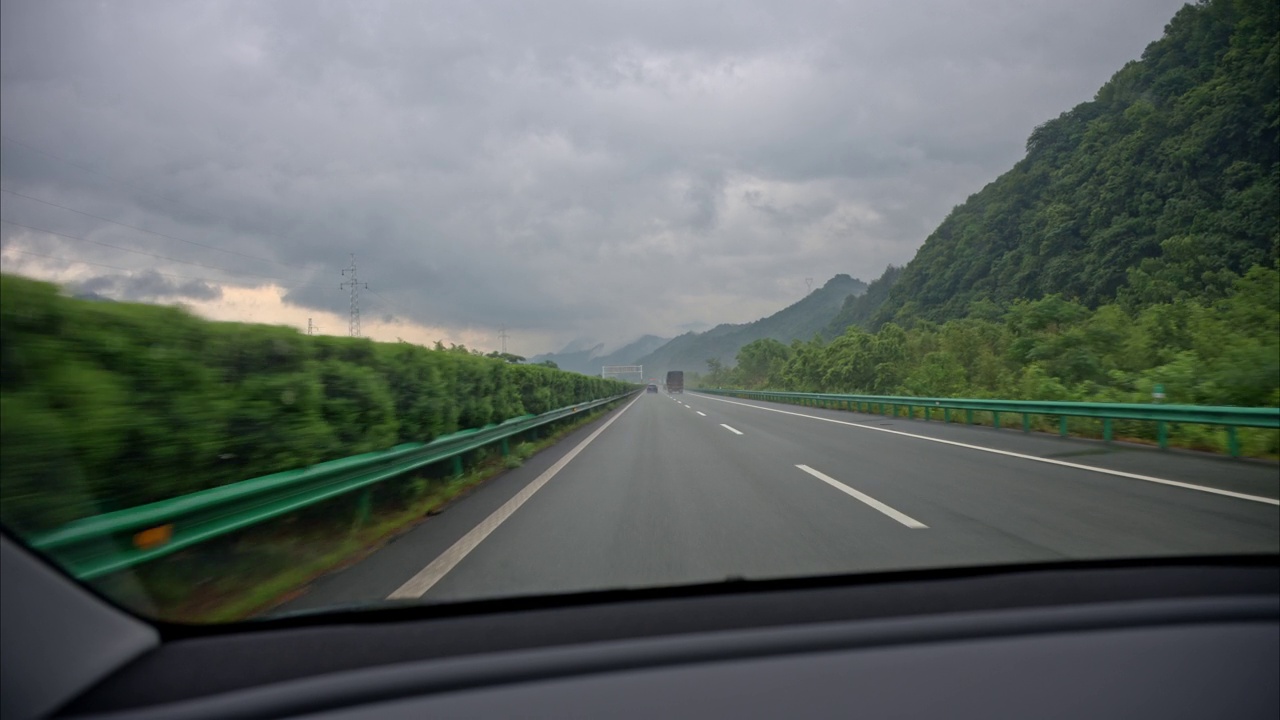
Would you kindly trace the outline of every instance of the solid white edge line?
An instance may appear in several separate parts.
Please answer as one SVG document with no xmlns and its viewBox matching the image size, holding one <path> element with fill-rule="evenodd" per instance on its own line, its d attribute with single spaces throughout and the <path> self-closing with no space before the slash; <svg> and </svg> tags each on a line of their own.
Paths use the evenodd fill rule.
<svg viewBox="0 0 1280 720">
<path fill-rule="evenodd" d="M 927 529 L 928 526 L 897 510 L 806 465 L 798 464 L 797 468 L 821 480 L 835 488 L 853 497 L 902 524 L 912 529 Z"/>
<path fill-rule="evenodd" d="M 743 435 L 742 432 L 726 424 L 721 423 L 720 425 L 731 432 L 737 435 Z"/>
<path fill-rule="evenodd" d="M 699 415 L 705 417 L 706 417 L 706 414 L 700 411 L 694 411 Z"/>
<path fill-rule="evenodd" d="M 1280 506 L 1280 500 L 1176 481 L 1150 476 L 1030 455 L 980 446 L 856 423 L 810 415 L 745 403 L 704 395 L 703 398 L 757 409 L 892 434 L 1011 457 L 1154 483 L 1225 496 L 1250 501 Z"/>
<path fill-rule="evenodd" d="M 437 583 L 497 528 L 614 422 L 620 417 L 640 398 L 638 396 L 545 471 L 446 550 L 439 556 L 388 596 L 388 600 L 419 598 Z"/>
</svg>

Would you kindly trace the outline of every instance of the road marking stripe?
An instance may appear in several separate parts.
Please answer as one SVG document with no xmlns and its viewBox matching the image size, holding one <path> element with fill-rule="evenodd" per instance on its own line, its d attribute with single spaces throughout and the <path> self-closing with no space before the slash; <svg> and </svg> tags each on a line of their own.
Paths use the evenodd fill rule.
<svg viewBox="0 0 1280 720">
<path fill-rule="evenodd" d="M 927 529 L 928 526 L 867 495 L 840 482 L 806 465 L 798 464 L 797 468 L 825 482 L 835 488 L 855 498 L 904 525 L 914 529 Z"/>
<path fill-rule="evenodd" d="M 1250 501 L 1280 506 L 1280 500 L 1259 496 L 1250 495 L 1226 490 L 1144 475 L 1002 450 L 872 426 L 772 408 L 708 396 L 699 396 L 712 400 L 784 414 L 908 437 L 990 453 L 1088 471 L 1220 495 Z"/>
<path fill-rule="evenodd" d="M 742 432 L 726 424 L 721 423 L 721 426 L 730 431 L 738 435 L 743 435 Z"/>
<path fill-rule="evenodd" d="M 699 415 L 705 417 L 706 417 L 706 414 L 700 411 L 694 411 Z"/>
<path fill-rule="evenodd" d="M 491 514 L 434 560 L 388 596 L 389 600 L 420 598 L 437 583 L 497 528 L 614 422 L 640 398 L 637 397 L 519 492 Z"/>
</svg>

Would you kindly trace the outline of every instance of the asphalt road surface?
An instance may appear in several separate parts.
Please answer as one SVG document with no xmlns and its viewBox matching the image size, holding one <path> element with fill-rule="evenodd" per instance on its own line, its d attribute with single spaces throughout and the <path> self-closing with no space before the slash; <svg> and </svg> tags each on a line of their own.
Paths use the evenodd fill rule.
<svg viewBox="0 0 1280 720">
<path fill-rule="evenodd" d="M 491 481 L 359 563 L 325 577 L 277 613 L 394 601 L 433 602 L 565 592 L 899 569 L 1081 559 L 1280 552 L 1280 473 L 1273 464 L 1042 435 L 690 394 L 643 393 L 524 464 Z"/>
</svg>

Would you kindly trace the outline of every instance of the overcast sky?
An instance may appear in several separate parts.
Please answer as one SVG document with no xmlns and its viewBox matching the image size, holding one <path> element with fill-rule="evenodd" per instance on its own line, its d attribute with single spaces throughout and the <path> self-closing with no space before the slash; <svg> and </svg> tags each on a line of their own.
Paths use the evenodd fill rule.
<svg viewBox="0 0 1280 720">
<path fill-rule="evenodd" d="M 531 355 L 585 337 L 615 345 L 645 333 L 673 335 L 702 323 L 749 321 L 780 309 L 839 272 L 871 281 L 889 264 L 904 264 L 949 210 L 1019 160 L 1031 128 L 1084 100 L 1155 38 L 1182 3 L 1172 0 L 938 0 L 642 2 L 234 2 L 4 1 L 0 18 L 3 270 L 52 279 L 107 297 L 185 304 L 210 317 L 321 327 L 325 333 L 346 334 L 349 298 L 338 272 L 357 254 L 364 335 L 427 342 L 438 338 L 493 350 L 505 324 L 513 351 Z"/>
</svg>

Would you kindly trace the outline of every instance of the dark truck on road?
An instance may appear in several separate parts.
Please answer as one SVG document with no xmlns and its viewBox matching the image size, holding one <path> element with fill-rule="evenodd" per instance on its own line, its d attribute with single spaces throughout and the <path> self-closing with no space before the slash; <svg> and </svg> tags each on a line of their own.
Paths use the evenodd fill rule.
<svg viewBox="0 0 1280 720">
<path fill-rule="evenodd" d="M 684 385 L 684 380 L 683 371 L 668 371 L 666 378 L 666 385 L 668 393 L 683 393 Z"/>
</svg>

